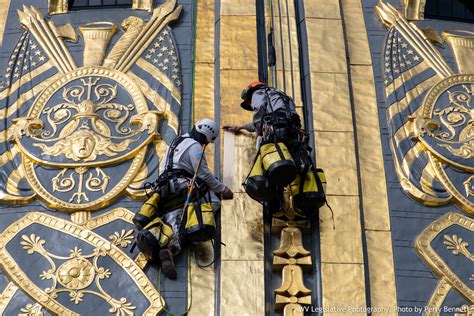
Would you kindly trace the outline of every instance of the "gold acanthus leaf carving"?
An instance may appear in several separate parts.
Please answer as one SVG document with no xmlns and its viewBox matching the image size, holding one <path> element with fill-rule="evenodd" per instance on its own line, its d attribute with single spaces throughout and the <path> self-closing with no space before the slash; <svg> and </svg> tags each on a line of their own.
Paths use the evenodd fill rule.
<svg viewBox="0 0 474 316">
<path fill-rule="evenodd" d="M 472 176 L 469 178 L 464 182 L 463 183 L 465 187 L 466 195 L 468 197 L 472 195 L 474 195 L 474 176 Z"/>
<path fill-rule="evenodd" d="M 32 234 L 29 236 L 23 235 L 20 244 L 27 252 L 28 254 L 32 254 L 36 252 L 40 254 L 47 254 L 47 252 L 44 248 L 43 245 L 45 244 L 45 240 L 42 239 L 34 234 Z"/>
<path fill-rule="evenodd" d="M 467 159 L 471 159 L 474 158 L 474 139 L 473 139 L 467 143 L 463 145 L 458 148 L 455 148 L 449 145 L 444 144 L 439 146 L 446 148 L 449 151 L 454 155 L 463 158 Z"/>
<path fill-rule="evenodd" d="M 90 169 L 86 167 L 76 167 L 73 172 L 68 175 L 66 174 L 69 169 L 65 168 L 52 179 L 53 192 L 69 192 L 75 189 L 75 192 L 70 199 L 70 202 L 76 200 L 79 204 L 83 199 L 86 201 L 90 201 L 87 192 L 97 192 L 101 191 L 104 193 L 109 183 L 110 177 L 99 167 L 95 168 L 95 171 L 90 172 L 86 180 L 84 176 Z M 84 185 L 87 190 L 88 191 L 84 191 Z M 78 178 L 76 182 L 76 174 Z"/>
<path fill-rule="evenodd" d="M 463 238 L 456 235 L 448 236 L 450 235 L 445 235 L 444 238 L 444 244 L 448 250 L 451 250 L 454 255 L 458 255 L 461 254 L 472 261 L 474 261 L 474 257 L 467 248 L 469 244 L 463 240 Z"/>
<path fill-rule="evenodd" d="M 409 121 L 413 122 L 414 134 L 413 139 L 416 140 L 420 137 L 422 137 L 426 135 L 430 136 L 434 136 L 433 131 L 434 131 L 440 128 L 440 124 L 436 121 L 430 118 L 421 117 L 409 116 Z"/>
<path fill-rule="evenodd" d="M 158 136 L 158 132 L 159 120 L 161 118 L 166 118 L 165 112 L 159 111 L 146 111 L 148 112 L 141 113 L 136 115 L 131 118 L 131 124 L 140 126 L 140 131 L 148 131 L 149 134 L 154 134 Z"/>
<path fill-rule="evenodd" d="M 13 124 L 9 131 L 8 140 L 13 141 L 16 137 L 21 139 L 24 135 L 30 137 L 35 135 L 35 131 L 44 127 L 44 123 L 40 119 L 31 117 L 24 117 L 22 118 L 18 118 L 13 120 Z"/>
<path fill-rule="evenodd" d="M 118 232 L 113 232 L 115 233 L 108 237 L 112 242 L 114 245 L 119 246 L 124 248 L 128 247 L 129 244 L 131 244 L 134 238 L 133 232 L 133 228 L 127 231 L 123 228 L 120 233 Z"/>
<path fill-rule="evenodd" d="M 474 158 L 474 110 L 471 106 L 472 98 L 470 88 L 463 87 L 467 91 L 456 91 L 452 92 L 448 90 L 450 104 L 451 105 L 443 109 L 434 111 L 435 116 L 437 116 L 441 122 L 443 127 L 447 129 L 446 131 L 434 136 L 449 143 L 440 146 L 445 148 L 456 156 L 467 159 Z M 461 146 L 457 148 L 450 145 L 450 143 L 461 144 Z M 458 135 L 456 128 L 462 128 Z"/>
<path fill-rule="evenodd" d="M 20 313 L 17 315 L 22 316 L 43 316 L 44 314 L 42 310 L 42 306 L 40 304 L 36 303 L 34 304 L 27 304 L 25 307 L 20 309 Z"/>
</svg>

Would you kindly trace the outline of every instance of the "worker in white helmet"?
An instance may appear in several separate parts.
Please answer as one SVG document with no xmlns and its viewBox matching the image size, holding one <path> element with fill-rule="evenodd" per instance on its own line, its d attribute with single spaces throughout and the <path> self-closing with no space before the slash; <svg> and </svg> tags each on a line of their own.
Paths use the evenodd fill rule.
<svg viewBox="0 0 474 316">
<path fill-rule="evenodd" d="M 198 168 L 199 159 L 202 159 L 197 174 L 197 180 L 201 187 L 205 186 L 210 192 L 211 201 L 214 212 L 220 208 L 220 199 L 233 199 L 233 192 L 219 180 L 214 177 L 213 173 L 209 170 L 205 155 L 203 151 L 203 146 L 213 142 L 217 139 L 219 132 L 219 128 L 214 120 L 204 119 L 197 122 L 189 133 L 183 135 L 176 138 L 170 146 L 161 166 L 161 175 L 172 174 L 184 175 L 183 181 L 188 181 L 195 173 Z M 181 249 L 181 243 L 180 228 L 183 209 L 184 208 L 180 207 L 167 213 L 162 217 L 173 229 L 174 234 L 170 242 L 166 248 L 160 250 L 159 256 L 161 263 L 163 273 L 170 278 L 176 278 L 176 273 L 173 256 L 179 253 Z"/>
</svg>

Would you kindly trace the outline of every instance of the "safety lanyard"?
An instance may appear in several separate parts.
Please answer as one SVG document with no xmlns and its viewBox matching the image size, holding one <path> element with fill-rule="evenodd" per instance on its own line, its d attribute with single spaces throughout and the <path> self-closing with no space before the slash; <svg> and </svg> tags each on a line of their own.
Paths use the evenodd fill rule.
<svg viewBox="0 0 474 316">
<path fill-rule="evenodd" d="M 192 193 L 193 192 L 197 177 L 198 174 L 204 158 L 204 155 L 207 144 L 204 144 L 202 147 L 202 151 L 200 156 L 199 159 L 198 164 L 193 177 L 188 187 L 188 192 L 183 210 L 184 211 L 186 210 L 189 204 L 191 199 Z"/>
<path fill-rule="evenodd" d="M 191 138 L 189 137 L 180 136 L 174 139 L 169 149 L 167 160 L 166 169 L 167 172 L 171 172 L 173 168 L 174 153 L 178 145 L 182 142 L 187 138 Z"/>
</svg>

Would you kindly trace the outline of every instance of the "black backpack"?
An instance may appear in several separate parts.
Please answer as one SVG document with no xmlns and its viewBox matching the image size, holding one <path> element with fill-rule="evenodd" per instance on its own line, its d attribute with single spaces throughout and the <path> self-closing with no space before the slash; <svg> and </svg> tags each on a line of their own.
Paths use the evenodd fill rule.
<svg viewBox="0 0 474 316">
<path fill-rule="evenodd" d="M 280 109 L 273 111 L 273 108 L 267 88 L 265 91 L 267 100 L 273 112 L 271 112 L 264 116 L 263 121 L 272 128 L 272 134 L 264 140 L 264 143 L 274 142 L 275 143 L 282 142 L 286 145 L 290 152 L 297 168 L 297 173 L 306 173 L 312 165 L 312 160 L 309 154 L 312 150 L 308 145 L 304 143 L 300 132 L 302 129 L 301 121 L 299 115 L 290 109 L 295 107 L 293 99 L 282 92 L 276 89 L 273 90 L 278 97 L 278 99 L 286 105 L 285 109 Z"/>
</svg>

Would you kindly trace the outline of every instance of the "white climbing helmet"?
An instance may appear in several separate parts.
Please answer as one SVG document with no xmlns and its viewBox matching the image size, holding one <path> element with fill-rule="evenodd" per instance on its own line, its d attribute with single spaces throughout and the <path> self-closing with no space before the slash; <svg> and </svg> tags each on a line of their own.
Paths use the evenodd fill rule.
<svg viewBox="0 0 474 316">
<path fill-rule="evenodd" d="M 210 119 L 202 119 L 195 124 L 196 131 L 197 131 L 203 134 L 206 138 L 209 143 L 214 143 L 219 133 L 219 129 L 215 121 L 214 121 Z"/>
</svg>

